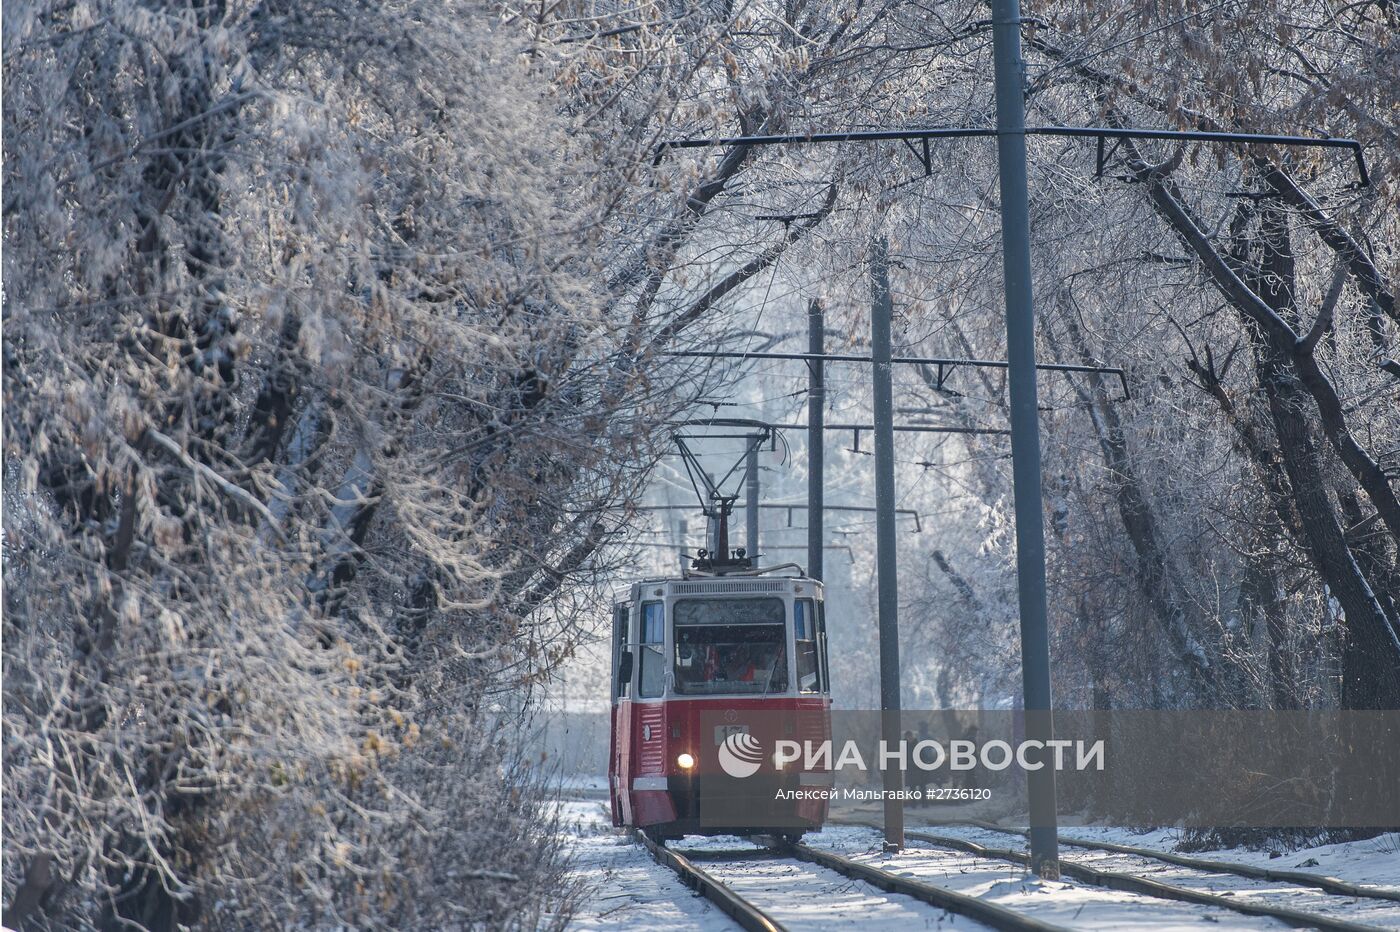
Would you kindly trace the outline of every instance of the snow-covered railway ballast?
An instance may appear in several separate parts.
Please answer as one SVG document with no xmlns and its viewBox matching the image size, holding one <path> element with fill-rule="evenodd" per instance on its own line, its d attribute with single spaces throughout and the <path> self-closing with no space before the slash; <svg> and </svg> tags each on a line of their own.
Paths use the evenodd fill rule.
<svg viewBox="0 0 1400 932">
<path fill-rule="evenodd" d="M 1394 888 L 1358 886 L 1294 871 L 1292 884 L 1263 883 L 1247 870 L 1233 879 L 1199 865 L 1188 869 L 1198 877 L 1171 875 L 1166 883 L 1161 871 L 1140 863 L 1115 864 L 1128 870 L 1108 870 L 1069 860 L 1062 880 L 1044 880 L 1026 872 L 1024 851 L 997 850 L 966 841 L 963 834 L 996 832 L 968 827 L 945 827 L 961 834 L 957 838 L 909 832 L 910 845 L 898 851 L 887 850 L 876 827 L 837 822 L 800 844 L 761 836 L 749 840 L 693 838 L 681 843 L 660 844 L 636 832 L 634 838 L 653 858 L 740 927 L 751 930 L 842 929 L 857 923 L 883 929 L 951 928 L 1013 932 L 1118 932 L 1123 929 L 1212 929 L 1249 930 L 1304 928 L 1349 932 L 1400 928 Z M 1335 892 L 1338 883 L 1353 893 Z M 723 921 L 702 928 L 728 927 Z"/>
</svg>

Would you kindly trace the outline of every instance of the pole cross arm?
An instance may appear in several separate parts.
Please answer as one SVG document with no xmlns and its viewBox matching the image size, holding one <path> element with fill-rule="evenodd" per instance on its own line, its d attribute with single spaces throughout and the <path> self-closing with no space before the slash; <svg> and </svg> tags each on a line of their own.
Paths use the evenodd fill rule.
<svg viewBox="0 0 1400 932">
<path fill-rule="evenodd" d="M 998 428 L 983 428 L 911 423 L 909 424 L 895 424 L 892 429 L 897 432 L 1002 435 L 1008 434 L 1010 430 Z M 873 430 L 873 425 L 868 423 L 837 423 L 824 425 L 826 431 L 852 431 L 856 432 Z M 765 426 L 772 431 L 786 431 L 809 430 L 808 425 L 792 423 L 772 423 Z M 709 426 L 704 419 L 679 422 L 687 426 Z M 718 423 L 725 419 L 716 419 Z M 721 422 L 717 426 L 725 426 Z"/>
<path fill-rule="evenodd" d="M 683 551 L 690 544 L 675 542 L 634 541 L 627 546 L 637 548 L 648 548 Z M 765 551 L 779 551 L 783 550 L 804 551 L 808 549 L 806 545 L 764 544 Z M 845 551 L 852 566 L 855 562 L 852 548 L 848 545 L 827 544 L 822 546 L 822 550 L 837 551 Z M 690 555 L 682 552 L 682 556 L 689 559 Z"/>
<path fill-rule="evenodd" d="M 1100 175 L 1106 158 L 1104 144 L 1108 140 L 1131 139 L 1189 141 L 1234 144 L 1256 144 L 1346 149 L 1352 152 L 1356 165 L 1360 187 L 1370 186 L 1370 180 L 1361 142 L 1347 137 L 1315 137 L 1280 134 L 1108 127 L 1037 126 L 1024 128 L 1025 135 L 1091 138 L 1098 140 L 1097 167 Z M 956 138 L 991 138 L 997 136 L 997 129 L 986 127 L 930 127 L 926 128 L 900 128 L 724 137 L 703 137 L 666 140 L 657 144 L 652 164 L 659 164 L 670 150 L 730 146 L 759 146 L 853 142 L 910 141 Z"/>
<path fill-rule="evenodd" d="M 665 351 L 662 356 L 688 358 L 790 360 L 859 363 L 871 364 L 873 357 L 854 354 L 822 354 L 787 352 L 695 351 Z M 1010 364 L 1004 360 L 992 360 L 907 356 L 895 356 L 890 361 L 895 364 L 936 366 L 943 370 L 961 366 L 1006 369 Z M 1037 370 L 1108 375 L 1118 378 L 1122 392 L 1122 402 L 1131 399 L 1124 368 L 1116 367 L 1045 363 L 1038 363 Z M 738 419 L 729 419 L 737 425 Z"/>
<path fill-rule="evenodd" d="M 808 505 L 804 503 L 760 503 L 757 507 L 761 509 L 787 511 L 791 528 L 791 513 L 795 510 L 808 510 Z M 633 510 L 650 512 L 683 511 L 693 510 L 691 505 L 634 505 Z M 833 512 L 840 511 L 866 513 L 875 513 L 877 508 L 862 506 L 845 506 L 823 505 L 823 510 Z M 896 508 L 896 514 L 912 517 L 914 524 L 913 533 L 922 533 L 921 515 L 916 509 L 904 508 Z"/>
<path fill-rule="evenodd" d="M 763 508 L 784 509 L 788 512 L 789 527 L 791 525 L 792 511 L 797 510 L 806 510 L 810 507 L 805 503 L 773 503 L 759 506 Z M 836 506 L 823 504 L 823 511 L 842 511 L 864 513 L 877 513 L 877 508 L 864 506 Z M 916 509 L 904 508 L 895 508 L 895 514 L 913 517 L 914 527 L 913 533 L 922 533 L 922 526 L 920 513 Z"/>
<path fill-rule="evenodd" d="M 983 435 L 1007 435 L 1011 431 L 1001 428 L 984 428 L 922 424 L 894 424 L 892 428 L 894 432 Z M 840 432 L 851 431 L 857 434 L 857 446 L 859 442 L 858 436 L 861 431 L 870 432 L 874 430 L 874 425 L 870 423 L 837 423 L 826 425 L 826 430 Z M 804 430 L 807 426 L 798 424 L 773 424 L 774 430 Z"/>
</svg>

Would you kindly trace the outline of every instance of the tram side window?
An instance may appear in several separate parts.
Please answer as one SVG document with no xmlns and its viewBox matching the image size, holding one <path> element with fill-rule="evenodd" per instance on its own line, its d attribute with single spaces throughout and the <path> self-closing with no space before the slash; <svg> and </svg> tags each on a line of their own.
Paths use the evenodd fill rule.
<svg viewBox="0 0 1400 932">
<path fill-rule="evenodd" d="M 640 652 L 640 674 L 638 694 L 640 698 L 656 698 L 662 696 L 663 688 L 665 659 L 664 650 L 664 604 L 660 602 L 647 602 L 643 606 Z"/>
<path fill-rule="evenodd" d="M 622 657 L 627 648 L 627 633 L 629 617 L 629 610 L 627 605 L 619 605 L 614 608 L 613 625 L 613 659 L 614 693 L 617 698 L 627 698 L 630 694 L 630 676 L 623 678 Z"/>
<path fill-rule="evenodd" d="M 822 692 L 825 686 L 821 660 L 819 615 L 815 609 L 813 599 L 799 599 L 794 602 L 794 634 L 796 650 L 796 670 L 798 687 L 801 692 Z"/>
</svg>

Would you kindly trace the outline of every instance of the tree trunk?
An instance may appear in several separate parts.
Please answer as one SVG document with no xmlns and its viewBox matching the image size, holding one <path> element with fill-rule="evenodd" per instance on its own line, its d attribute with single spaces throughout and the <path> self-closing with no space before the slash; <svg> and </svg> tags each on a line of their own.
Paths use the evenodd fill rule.
<svg viewBox="0 0 1400 932">
<path fill-rule="evenodd" d="M 1275 431 L 1305 537 L 1331 597 L 1339 602 L 1346 616 L 1347 636 L 1343 651 L 1342 706 L 1349 709 L 1400 709 L 1400 645 L 1380 604 L 1347 545 L 1337 514 L 1329 497 L 1318 454 L 1304 414 L 1309 399 L 1281 356 L 1280 347 L 1263 344 L 1256 347 L 1256 370 L 1267 395 Z"/>
<path fill-rule="evenodd" d="M 1188 598 L 1172 575 L 1172 561 L 1161 541 L 1149 497 L 1134 467 L 1121 420 L 1109 397 L 1101 375 L 1094 371 L 1088 375 L 1093 398 L 1085 399 L 1113 488 L 1119 514 L 1135 556 L 1134 577 L 1164 636 L 1176 655 L 1186 666 L 1195 685 L 1208 695 L 1215 693 L 1219 684 L 1216 669 L 1187 610 Z M 1078 354 L 1085 364 L 1093 364 L 1093 359 L 1071 314 L 1064 314 L 1063 319 Z"/>
<path fill-rule="evenodd" d="M 1219 290 L 1243 316 L 1256 349 L 1256 372 L 1267 397 L 1282 459 L 1309 548 L 1330 593 L 1345 612 L 1348 636 L 1343 653 L 1342 706 L 1351 709 L 1400 709 L 1400 640 L 1348 546 L 1324 481 L 1319 455 L 1309 427 L 1308 412 L 1316 403 L 1294 369 L 1299 342 L 1280 311 L 1288 312 L 1283 300 L 1292 298 L 1292 259 L 1281 219 L 1259 241 L 1264 252 L 1260 279 L 1278 291 L 1274 307 L 1252 291 L 1200 227 L 1166 174 L 1148 167 L 1131 141 L 1124 141 L 1130 164 L 1147 186 L 1152 205 L 1202 263 Z"/>
</svg>

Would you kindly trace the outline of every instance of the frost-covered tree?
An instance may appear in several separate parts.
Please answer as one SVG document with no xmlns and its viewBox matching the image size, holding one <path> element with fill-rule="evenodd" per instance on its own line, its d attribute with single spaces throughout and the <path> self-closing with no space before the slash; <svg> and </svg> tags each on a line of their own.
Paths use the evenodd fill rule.
<svg viewBox="0 0 1400 932">
<path fill-rule="evenodd" d="M 1108 202 L 1144 213 L 1144 238 L 1120 265 L 1083 263 L 1057 297 L 1070 303 L 1062 333 L 1077 354 L 1097 356 L 1074 323 L 1087 319 L 1100 335 L 1113 325 L 1114 309 L 1091 296 L 1109 282 L 1125 303 L 1134 301 L 1126 276 L 1153 298 L 1138 338 L 1177 362 L 1155 370 L 1156 426 L 1110 417 L 1100 398 L 1089 405 L 1106 415 L 1096 423 L 1141 579 L 1201 692 L 1235 702 L 1261 701 L 1230 673 L 1254 651 L 1246 646 L 1257 630 L 1268 673 L 1251 675 L 1272 702 L 1289 705 L 1329 695 L 1349 708 L 1394 708 L 1400 701 L 1400 620 L 1397 584 L 1400 526 L 1393 466 L 1386 465 L 1400 431 L 1394 400 L 1400 369 L 1394 362 L 1397 205 L 1395 138 L 1376 115 L 1394 111 L 1395 12 L 1381 3 L 1335 9 L 1307 3 L 1245 10 L 1065 10 L 1028 41 L 1046 69 L 1033 84 L 1043 111 L 1052 119 L 1355 136 L 1367 147 L 1373 186 L 1358 188 L 1354 163 L 1313 150 L 1125 147 L 1120 171 L 1139 196 Z M 1329 652 L 1338 659 L 1336 693 L 1305 672 Z M 1225 470 L 1193 482 L 1182 469 L 1192 461 Z M 1183 443 L 1193 455 L 1170 457 L 1159 445 Z M 1177 418 L 1196 433 L 1170 429 L 1164 417 Z M 1135 356 L 1141 350 L 1118 342 L 1113 351 Z M 1152 460 L 1168 464 L 1176 476 L 1161 474 Z"/>
<path fill-rule="evenodd" d="M 1025 29 L 1031 122 L 1218 128 L 1357 136 L 1367 147 L 1373 187 L 1356 191 L 1354 163 L 1341 156 L 1263 147 L 1122 146 L 1104 178 L 1093 177 L 1093 153 L 1080 141 L 1035 140 L 1031 152 L 1042 359 L 1126 367 L 1128 399 L 1111 380 L 1045 375 L 1046 485 L 1055 641 L 1063 702 L 1129 705 L 1394 704 L 1396 694 L 1394 468 L 1395 135 L 1386 130 L 1394 105 L 1394 11 L 1383 4 L 1258 6 L 1049 5 Z M 904 125 L 991 125 L 990 32 L 985 10 L 960 4 L 688 6 L 583 3 L 560 8 L 535 24 L 577 51 L 566 71 L 598 119 L 614 111 L 647 138 Z M 839 186 L 837 209 L 781 262 L 799 301 L 825 296 L 835 344 L 856 346 L 867 325 L 866 251 L 876 231 L 892 239 L 899 331 L 909 352 L 991 359 L 1003 356 L 994 152 L 981 141 L 935 143 L 931 172 L 898 143 L 671 153 L 652 183 L 705 178 L 683 219 L 695 251 L 674 250 L 646 296 L 649 310 L 672 310 L 688 274 L 708 275 L 778 234 L 773 217 L 815 211 L 825 182 Z M 922 506 L 948 518 L 936 543 L 904 547 L 907 630 L 937 666 L 920 694 L 1003 700 L 1014 687 L 1014 599 L 1010 597 L 1009 479 L 1004 447 L 989 437 L 938 441 L 937 455 L 901 453 L 901 488 L 920 487 Z M 1006 388 L 999 374 L 964 369 L 945 383 L 932 372 L 907 372 L 900 396 L 949 427 L 1002 427 Z M 717 338 L 749 332 L 752 322 L 716 314 L 708 325 Z M 771 284 L 751 283 L 749 300 L 766 305 Z M 854 390 L 848 410 L 859 421 L 868 401 Z M 957 684 L 957 671 L 976 669 L 979 682 Z M 1189 241 L 1192 222 L 1208 239 Z M 654 242 L 670 247 L 673 226 Z"/>
<path fill-rule="evenodd" d="M 520 52 L 529 40 L 481 4 L 425 1 L 389 6 L 351 1 L 319 4 L 28 4 L 5 15 L 5 922 L 18 927 L 281 925 L 412 927 L 525 921 L 565 902 L 548 824 L 509 736 L 530 683 L 568 651 L 567 618 L 539 613 L 606 537 L 598 508 L 624 498 L 652 404 L 639 380 L 614 378 L 623 346 L 587 257 L 616 169 L 611 151 L 589 151 L 569 129 L 551 85 Z"/>
<path fill-rule="evenodd" d="M 982 141 L 938 144 L 928 165 L 900 145 L 776 149 L 737 145 L 651 157 L 664 138 L 896 125 L 991 125 L 990 30 L 984 10 L 959 4 L 567 2 L 545 7 L 448 1 L 199 4 L 19 3 L 4 22 L 5 919 L 25 927 L 203 924 L 390 927 L 530 923 L 567 909 L 556 848 L 510 727 L 528 720 L 532 691 L 604 621 L 589 597 L 621 554 L 613 544 L 666 439 L 665 422 L 746 373 L 664 357 L 670 348 L 788 338 L 766 322 L 735 316 L 740 299 L 790 288 L 797 308 L 824 300 L 831 348 L 856 349 L 869 325 L 869 243 L 887 237 L 903 349 L 968 359 L 1003 357 L 994 151 Z M 1026 29 L 1031 120 L 1354 134 L 1368 144 L 1374 187 L 1351 190 L 1351 165 L 1267 149 L 1124 147 L 1101 180 L 1083 143 L 1041 140 L 1031 147 L 1042 359 L 1124 366 L 1132 399 L 1092 376 L 1044 378 L 1047 520 L 1058 696 L 1066 705 L 1394 705 L 1397 700 L 1396 328 L 1395 13 L 1388 5 L 1048 5 Z M 956 435 L 899 454 L 904 504 L 938 513 L 937 533 L 903 541 L 906 658 L 917 695 L 946 704 L 1005 702 L 1016 687 L 1009 462 L 996 436 Z M 952 377 L 900 369 L 900 405 L 954 428 L 1002 427 L 1006 388 L 999 373 L 963 368 Z M 832 401 L 863 421 L 867 398 L 849 382 Z"/>
</svg>

